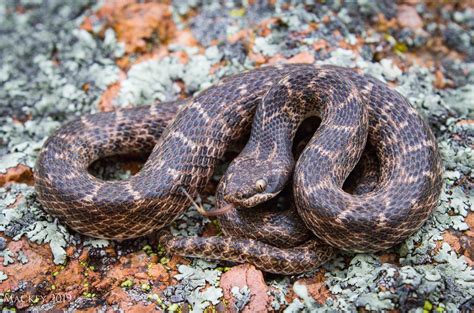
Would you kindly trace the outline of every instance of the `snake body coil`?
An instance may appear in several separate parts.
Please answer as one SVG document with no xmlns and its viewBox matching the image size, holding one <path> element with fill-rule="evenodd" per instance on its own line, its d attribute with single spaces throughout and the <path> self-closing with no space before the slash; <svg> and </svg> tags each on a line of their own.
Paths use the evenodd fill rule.
<svg viewBox="0 0 474 313">
<path fill-rule="evenodd" d="M 293 191 L 298 211 L 305 224 L 319 240 L 286 249 L 244 238 L 173 238 L 165 234 L 162 239 L 168 249 L 181 254 L 251 262 L 268 271 L 284 273 L 300 272 L 325 261 L 334 254 L 330 246 L 344 250 L 373 251 L 385 249 L 401 241 L 420 227 L 435 206 L 441 187 L 441 167 L 434 137 L 425 122 L 403 97 L 379 81 L 339 67 L 297 64 L 262 68 L 233 76 L 185 101 L 85 116 L 62 127 L 46 141 L 38 159 L 35 173 L 36 187 L 41 202 L 49 212 L 78 232 L 99 238 L 124 239 L 142 236 L 167 226 L 190 205 L 186 192 L 193 196 L 202 191 L 230 143 L 243 135 L 253 119 L 252 133 L 246 147 L 229 168 L 221 185 L 223 201 L 237 205 L 246 210 L 253 210 L 254 206 L 275 197 L 284 187 L 294 171 Z M 152 148 L 152 152 L 140 173 L 125 181 L 101 181 L 88 173 L 87 168 L 95 160 L 112 154 L 141 152 Z M 350 194 L 342 190 L 341 186 L 360 158 L 367 139 L 374 148 L 380 166 L 376 184 L 365 193 Z M 291 151 L 291 143 L 297 128 L 304 119 L 313 115 L 321 116 L 323 122 L 295 165 Z"/>
</svg>

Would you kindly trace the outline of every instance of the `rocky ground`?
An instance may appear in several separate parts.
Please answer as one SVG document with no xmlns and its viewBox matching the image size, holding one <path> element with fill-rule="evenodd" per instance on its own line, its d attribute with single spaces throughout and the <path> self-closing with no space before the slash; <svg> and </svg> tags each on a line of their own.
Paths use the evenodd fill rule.
<svg viewBox="0 0 474 313">
<path fill-rule="evenodd" d="M 376 311 L 449 312 L 474 310 L 474 214 L 473 210 L 474 158 L 474 6 L 467 1 L 326 1 L 202 1 L 198 0 L 150 2 L 127 0 L 107 0 L 97 4 L 90 0 L 65 1 L 0 1 L 0 306 L 6 311 L 66 310 L 87 312 L 104 311 L 256 312 L 269 310 L 290 312 L 313 311 Z M 304 275 L 288 277 L 265 274 L 249 265 L 222 264 L 167 255 L 152 236 L 120 243 L 84 237 L 65 227 L 43 211 L 34 193 L 32 173 L 36 156 L 46 137 L 61 124 L 82 114 L 191 96 L 227 75 L 267 64 L 300 62 L 335 64 L 352 67 L 386 81 L 409 99 L 429 122 L 437 137 L 445 168 L 445 184 L 439 205 L 422 229 L 398 246 L 379 254 L 342 254 L 319 270 Z M 172 225 L 176 234 L 219 234 L 219 225 L 190 210 Z M 98 176 L 122 178 L 136 171 L 140 164 L 127 163 L 106 167 L 97 166 Z M 203 201 L 212 205 L 213 179 Z"/>
</svg>

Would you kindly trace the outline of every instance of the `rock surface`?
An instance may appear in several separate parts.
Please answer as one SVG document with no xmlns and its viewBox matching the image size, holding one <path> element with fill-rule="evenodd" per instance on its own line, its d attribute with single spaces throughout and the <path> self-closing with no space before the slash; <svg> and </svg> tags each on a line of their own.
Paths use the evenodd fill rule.
<svg viewBox="0 0 474 313">
<path fill-rule="evenodd" d="M 263 277 L 262 272 L 256 269 L 253 265 L 243 264 L 234 267 L 222 275 L 220 285 L 223 290 L 224 298 L 229 302 L 228 309 L 232 312 L 239 312 L 236 308 L 239 300 L 233 295 L 232 290 L 236 287 L 241 290 L 246 287 L 250 290 L 249 296 L 250 296 L 248 303 L 242 308 L 240 312 L 248 313 L 255 312 L 267 312 L 269 308 L 269 303 L 268 288 Z"/>
</svg>

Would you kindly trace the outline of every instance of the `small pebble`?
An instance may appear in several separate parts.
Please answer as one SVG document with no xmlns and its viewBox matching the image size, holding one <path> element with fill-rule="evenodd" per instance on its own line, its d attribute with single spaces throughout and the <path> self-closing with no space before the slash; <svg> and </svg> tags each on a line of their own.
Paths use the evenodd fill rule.
<svg viewBox="0 0 474 313">
<path fill-rule="evenodd" d="M 174 295 L 170 297 L 171 302 L 174 303 L 184 302 L 185 300 L 184 296 L 182 295 Z"/>
<path fill-rule="evenodd" d="M 6 247 L 7 243 L 5 239 L 2 237 L 0 237 L 0 251 L 3 251 Z"/>
</svg>

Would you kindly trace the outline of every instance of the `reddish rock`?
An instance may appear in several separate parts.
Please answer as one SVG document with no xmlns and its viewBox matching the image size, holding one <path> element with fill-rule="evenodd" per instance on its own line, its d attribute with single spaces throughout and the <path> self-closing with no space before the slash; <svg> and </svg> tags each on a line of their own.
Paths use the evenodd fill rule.
<svg viewBox="0 0 474 313">
<path fill-rule="evenodd" d="M 299 280 L 295 283 L 306 286 L 308 292 L 311 296 L 313 298 L 320 304 L 324 304 L 331 295 L 329 290 L 325 284 L 325 277 L 323 271 L 319 271 L 315 276 L 311 278 L 307 278 Z"/>
<path fill-rule="evenodd" d="M 272 33 L 272 31 L 271 27 L 276 24 L 280 21 L 280 19 L 273 17 L 262 20 L 258 25 L 258 34 L 261 36 L 266 37 Z"/>
<path fill-rule="evenodd" d="M 259 53 L 255 53 L 251 51 L 248 54 L 249 59 L 254 62 L 257 64 L 255 65 L 261 65 L 266 63 L 266 59 L 263 55 Z"/>
<path fill-rule="evenodd" d="M 107 304 L 112 305 L 118 305 L 123 311 L 128 312 L 156 312 L 156 307 L 154 303 L 147 304 L 135 301 L 129 297 L 127 291 L 120 287 L 114 287 L 110 292 L 106 298 Z"/>
<path fill-rule="evenodd" d="M 107 90 L 101 95 L 98 106 L 100 111 L 105 112 L 114 110 L 114 101 L 118 95 L 120 91 L 121 87 L 121 82 L 126 78 L 126 74 L 122 71 L 120 71 L 119 78 L 118 82 L 108 86 Z"/>
<path fill-rule="evenodd" d="M 127 303 L 130 300 L 126 291 L 122 288 L 117 286 L 118 287 L 113 288 L 110 292 L 106 298 L 106 302 L 110 305 L 123 303 Z"/>
<path fill-rule="evenodd" d="M 458 237 L 452 233 L 448 231 L 446 231 L 443 235 L 443 241 L 448 243 L 453 250 L 457 253 L 459 253 L 461 249 L 461 245 Z"/>
<path fill-rule="evenodd" d="M 282 55 L 283 54 L 277 53 L 268 60 L 267 64 L 272 65 L 280 63 L 286 63 L 289 61 Z"/>
<path fill-rule="evenodd" d="M 68 257 L 72 257 L 74 253 L 76 250 L 75 246 L 68 246 L 66 249 L 66 254 Z"/>
<path fill-rule="evenodd" d="M 435 73 L 435 79 L 433 83 L 434 86 L 439 89 L 442 89 L 446 87 L 446 80 L 441 70 L 437 70 Z"/>
<path fill-rule="evenodd" d="M 474 266 L 474 233 L 469 234 L 469 232 L 467 233 L 470 235 L 461 236 L 460 241 L 461 245 L 464 250 L 464 255 L 466 260 L 469 265 L 470 266 Z"/>
<path fill-rule="evenodd" d="M 465 219 L 466 224 L 469 226 L 469 230 L 465 231 L 463 235 L 459 239 L 461 246 L 464 250 L 464 255 L 466 259 L 466 260 L 470 266 L 474 266 L 474 213 L 471 212 L 470 211 Z M 474 120 L 466 120 L 466 122 L 471 122 L 473 124 Z"/>
<path fill-rule="evenodd" d="M 172 38 L 171 39 L 171 43 L 174 44 L 190 47 L 198 46 L 198 42 L 194 37 L 192 33 L 189 29 L 182 29 L 184 30 L 180 30 L 176 31 L 176 35 Z"/>
<path fill-rule="evenodd" d="M 471 231 L 474 231 L 474 213 L 470 211 L 465 219 L 466 224 L 468 225 Z M 460 123 L 459 121 L 458 125 L 469 124 L 474 124 L 474 120 L 466 120 L 465 123 Z"/>
<path fill-rule="evenodd" d="M 33 180 L 33 174 L 31 170 L 28 166 L 21 164 L 19 164 L 15 167 L 7 169 L 6 173 L 0 173 L 0 187 L 6 185 L 6 184 L 11 182 L 20 183 L 25 183 L 29 185 L 33 185 L 34 181 Z"/>
<path fill-rule="evenodd" d="M 252 33 L 250 29 L 243 29 L 232 35 L 228 36 L 227 40 L 232 44 L 236 43 L 236 42 L 241 40 L 245 41 L 246 40 L 252 36 Z"/>
<path fill-rule="evenodd" d="M 0 256 L 0 270 L 6 274 L 8 278 L 0 283 L 0 291 L 12 290 L 13 291 L 17 290 L 20 285 L 24 286 L 20 291 L 11 293 L 8 299 L 4 299 L 8 304 L 16 306 L 19 310 L 28 308 L 32 303 L 30 299 L 35 301 L 39 304 L 46 303 L 49 295 L 51 291 L 52 279 L 51 273 L 55 267 L 52 261 L 51 252 L 48 245 L 35 245 L 24 238 L 18 241 L 10 241 L 6 247 L 14 254 L 13 257 L 15 260 L 20 250 L 25 254 L 28 259 L 26 264 L 17 261 L 6 266 L 3 265 L 3 258 Z"/>
<path fill-rule="evenodd" d="M 288 63 L 304 63 L 313 64 L 315 60 L 313 54 L 307 51 L 304 51 L 296 55 L 289 59 L 288 58 Z"/>
<path fill-rule="evenodd" d="M 230 312 L 235 312 L 234 307 L 235 300 L 232 295 L 231 289 L 236 286 L 241 289 L 246 286 L 250 289 L 250 300 L 241 312 L 247 313 L 254 312 L 266 312 L 268 311 L 270 299 L 267 293 L 268 292 L 268 288 L 264 280 L 262 272 L 256 269 L 253 265 L 243 264 L 232 268 L 227 272 L 222 275 L 220 285 L 223 290 L 224 297 L 229 303 L 227 310 Z"/>
<path fill-rule="evenodd" d="M 108 277 L 120 282 L 124 281 L 124 280 L 141 272 L 146 273 L 147 267 L 149 263 L 149 256 L 143 251 L 137 251 L 135 253 L 120 257 L 119 262 L 113 265 L 107 275 Z"/>
<path fill-rule="evenodd" d="M 161 42 L 167 42 L 174 38 L 176 33 L 176 27 L 173 21 L 170 6 L 166 4 L 149 2 L 145 3 L 136 3 L 132 0 L 110 0 L 105 2 L 95 14 L 86 18 L 81 28 L 91 31 L 92 20 L 104 21 L 104 30 L 108 27 L 112 27 L 117 34 L 118 40 L 125 43 L 125 49 L 127 53 L 142 52 L 147 52 L 150 48 L 148 43 L 158 37 Z"/>
<path fill-rule="evenodd" d="M 81 253 L 79 257 L 79 261 L 83 262 L 87 262 L 89 258 L 89 250 L 88 248 L 84 248 Z"/>
<path fill-rule="evenodd" d="M 78 260 L 71 260 L 63 270 L 59 271 L 57 276 L 55 278 L 54 282 L 58 287 L 67 286 L 81 286 L 84 279 L 83 271 L 84 273 L 84 268 Z"/>
<path fill-rule="evenodd" d="M 192 262 L 191 261 L 190 259 L 187 259 L 177 255 L 173 255 L 169 261 L 167 265 L 169 268 L 173 269 L 177 269 L 177 266 L 180 265 L 188 265 Z"/>
<path fill-rule="evenodd" d="M 94 288 L 98 290 L 109 290 L 113 283 L 113 281 L 111 278 L 107 277 L 105 277 L 93 282 L 91 285 Z"/>
<path fill-rule="evenodd" d="M 474 213 L 469 213 L 467 217 L 466 218 L 466 222 L 470 227 L 471 230 L 474 230 Z M 474 125 L 474 119 L 464 119 L 459 121 L 455 124 L 460 125 L 464 125 L 468 126 L 470 125 Z"/>
<path fill-rule="evenodd" d="M 313 48 L 317 51 L 322 50 L 326 50 L 329 46 L 329 44 L 326 40 L 322 39 L 319 39 L 312 44 Z"/>
<path fill-rule="evenodd" d="M 414 30 L 418 30 L 422 29 L 423 25 L 423 22 L 421 18 L 414 7 L 409 5 L 400 5 L 399 7 L 398 5 L 397 20 L 398 24 L 402 27 L 410 28 Z"/>
<path fill-rule="evenodd" d="M 147 273 L 143 272 L 137 272 L 139 273 L 135 273 L 134 276 L 135 278 L 139 279 L 144 280 L 148 279 L 148 277 Z"/>
<path fill-rule="evenodd" d="M 324 24 L 328 24 L 331 20 L 331 17 L 328 15 L 324 15 L 326 16 L 323 16 L 322 20 L 321 20 Z"/>
<path fill-rule="evenodd" d="M 385 253 L 381 255 L 380 254 L 379 258 L 382 263 L 389 263 L 398 265 L 399 263 L 399 255 L 395 253 Z"/>
<path fill-rule="evenodd" d="M 126 311 L 130 313 L 136 313 L 157 312 L 156 307 L 154 304 L 147 304 L 149 305 L 141 304 L 137 304 L 129 307 Z"/>
<path fill-rule="evenodd" d="M 143 251 L 138 251 L 135 253 L 131 254 L 127 256 L 127 260 L 126 263 L 130 265 L 131 268 L 143 268 L 147 266 L 149 260 L 149 256 Z M 121 261 L 125 260 L 121 257 Z"/>
<path fill-rule="evenodd" d="M 310 64 L 314 63 L 315 60 L 313 54 L 307 51 L 304 51 L 300 53 L 288 59 L 286 59 L 283 55 L 279 54 L 276 54 L 268 60 L 267 64 L 273 65 L 274 64 L 283 63 L 287 64 L 288 63 L 306 63 Z"/>
<path fill-rule="evenodd" d="M 155 279 L 161 281 L 168 281 L 169 279 L 169 275 L 165 267 L 161 264 L 151 264 L 148 269 L 147 273 L 150 278 Z"/>
<path fill-rule="evenodd" d="M 16 289 L 21 281 L 29 282 L 34 285 L 38 285 L 50 277 L 45 277 L 45 274 L 52 271 L 55 267 L 52 261 L 50 249 L 48 245 L 42 245 L 42 246 L 31 243 L 23 237 L 20 241 L 10 241 L 6 247 L 13 253 L 15 257 L 20 250 L 25 254 L 28 259 L 26 264 L 16 261 L 12 264 L 5 266 L 3 264 L 3 257 L 0 257 L 0 271 L 4 272 L 8 277 L 8 279 L 0 283 L 0 290 Z"/>
</svg>

